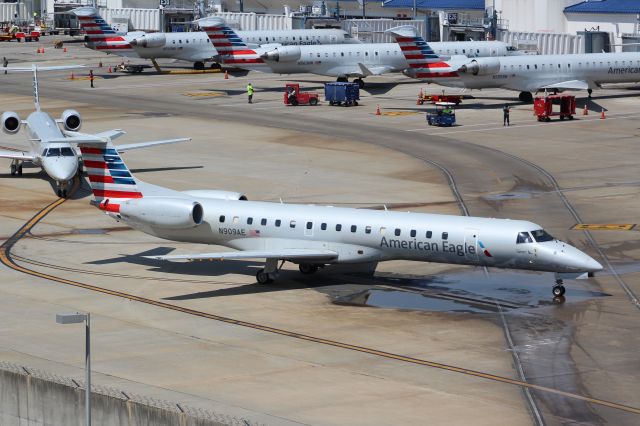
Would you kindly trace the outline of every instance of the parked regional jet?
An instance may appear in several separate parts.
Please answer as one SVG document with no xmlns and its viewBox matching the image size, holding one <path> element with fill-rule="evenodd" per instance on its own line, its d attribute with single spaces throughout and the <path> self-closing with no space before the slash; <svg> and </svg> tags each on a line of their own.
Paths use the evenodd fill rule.
<svg viewBox="0 0 640 426">
<path fill-rule="evenodd" d="M 34 65 L 30 68 L 12 67 L 0 68 L 0 72 L 4 70 L 11 72 L 33 72 L 33 91 L 35 107 L 35 111 L 28 116 L 26 120 L 21 120 L 18 114 L 12 111 L 3 112 L 1 119 L 4 132 L 10 134 L 18 133 L 22 125 L 26 126 L 30 147 L 29 151 L 0 149 L 0 158 L 11 159 L 11 175 L 21 176 L 23 172 L 23 165 L 26 161 L 42 168 L 48 176 L 56 182 L 58 197 L 66 197 L 69 184 L 74 176 L 82 173 L 81 163 L 75 147 L 78 142 L 99 142 L 107 139 L 112 140 L 124 134 L 123 130 L 113 130 L 92 135 L 77 132 L 80 128 L 82 123 L 81 116 L 76 110 L 68 109 L 63 112 L 61 118 L 57 120 L 40 108 L 37 73 L 40 70 L 64 70 L 82 67 L 77 65 L 67 66 L 38 67 Z M 118 152 L 158 145 L 187 141 L 191 138 L 175 139 L 117 146 Z M 63 130 L 58 126 L 62 124 Z"/>
<path fill-rule="evenodd" d="M 266 259 L 266 266 L 256 273 L 258 283 L 272 282 L 285 260 L 296 263 L 302 273 L 309 274 L 328 264 L 347 263 L 376 265 L 378 261 L 402 259 L 443 263 L 554 272 L 557 276 L 553 294 L 560 297 L 565 293 L 562 278 L 576 278 L 601 270 L 602 266 L 586 254 L 566 243 L 553 238 L 541 226 L 527 221 L 431 214 L 396 212 L 322 206 L 248 201 L 242 193 L 214 190 L 197 190 L 180 192 L 142 182 L 133 176 L 109 140 L 104 143 L 80 143 L 80 147 L 97 207 L 112 217 L 148 234 L 173 241 L 222 245 L 238 251 L 154 256 L 149 258 L 172 261 L 239 259 Z M 123 173 L 127 179 L 118 179 Z"/>
<path fill-rule="evenodd" d="M 217 60 L 218 53 L 212 44 L 208 36 L 204 32 L 146 33 L 142 31 L 136 31 L 123 34 L 119 34 L 108 25 L 95 8 L 88 6 L 74 9 L 70 11 L 77 16 L 86 34 L 86 45 L 90 48 L 119 56 L 140 58 L 154 60 L 160 58 L 169 58 L 194 62 L 194 69 L 204 69 L 204 63 Z M 337 29 L 298 29 L 292 30 L 237 31 L 241 36 L 256 48 L 263 44 L 300 45 L 360 43 L 344 31 Z M 207 22 L 207 18 L 203 18 L 197 22 Z"/>
<path fill-rule="evenodd" d="M 445 86 L 474 89 L 501 88 L 520 92 L 519 99 L 525 103 L 533 100 L 532 92 L 544 91 L 587 90 L 590 97 L 593 89 L 604 83 L 640 82 L 640 52 L 616 53 L 600 53 L 557 55 L 533 55 L 493 58 L 477 58 L 471 59 L 461 56 L 455 56 L 449 59 L 434 57 L 435 43 L 426 43 L 413 26 L 404 26 L 387 30 L 393 34 L 411 66 L 406 72 L 408 76 Z"/>
<path fill-rule="evenodd" d="M 361 87 L 365 86 L 362 78 L 373 75 L 379 75 L 391 72 L 401 72 L 410 66 L 397 43 L 354 44 L 302 46 L 264 46 L 253 48 L 247 44 L 242 34 L 234 32 L 221 18 L 209 18 L 198 25 L 208 34 L 215 48 L 220 54 L 220 60 L 223 64 L 251 70 L 283 74 L 306 73 L 337 77 L 338 81 L 346 81 L 348 77 L 356 77 L 356 81 Z M 508 55 L 518 55 L 522 53 L 505 43 L 496 41 L 465 41 L 461 42 L 445 42 L 431 43 L 437 54 L 446 57 L 453 55 L 464 55 L 470 57 L 492 57 Z"/>
</svg>

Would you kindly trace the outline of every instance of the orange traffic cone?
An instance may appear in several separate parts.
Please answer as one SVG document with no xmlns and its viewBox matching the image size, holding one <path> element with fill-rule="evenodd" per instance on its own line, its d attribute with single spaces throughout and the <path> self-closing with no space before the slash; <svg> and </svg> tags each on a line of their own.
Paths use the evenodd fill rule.
<svg viewBox="0 0 640 426">
<path fill-rule="evenodd" d="M 375 115 L 380 116 L 381 114 L 380 106 L 381 105 L 377 104 L 376 112 Z"/>
<path fill-rule="evenodd" d="M 605 112 L 604 108 L 602 108 L 601 117 L 599 118 L 603 119 L 607 118 L 605 116 Z"/>
<path fill-rule="evenodd" d="M 224 79 L 228 79 L 229 78 L 228 75 L 228 71 L 225 71 L 224 78 Z"/>
<path fill-rule="evenodd" d="M 587 105 L 585 105 L 583 111 L 583 115 L 586 115 L 584 116 L 588 115 L 588 110 Z"/>
</svg>

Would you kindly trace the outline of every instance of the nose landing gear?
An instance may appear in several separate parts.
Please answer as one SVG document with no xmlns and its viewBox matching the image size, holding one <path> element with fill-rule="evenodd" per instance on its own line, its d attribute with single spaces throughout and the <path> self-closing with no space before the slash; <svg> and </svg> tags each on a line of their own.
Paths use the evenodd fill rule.
<svg viewBox="0 0 640 426">
<path fill-rule="evenodd" d="M 57 196 L 61 198 L 67 198 L 68 194 L 68 189 L 69 185 L 68 182 L 56 182 L 57 187 L 56 190 Z"/>
<path fill-rule="evenodd" d="M 563 280 L 561 279 L 556 279 L 556 285 L 553 287 L 552 292 L 555 298 L 556 297 L 563 297 L 565 293 L 565 288 L 563 285 Z"/>
<path fill-rule="evenodd" d="M 22 162 L 19 160 L 13 160 L 13 161 L 10 167 L 11 174 L 12 176 L 19 175 L 17 176 L 22 176 L 23 172 Z"/>
</svg>

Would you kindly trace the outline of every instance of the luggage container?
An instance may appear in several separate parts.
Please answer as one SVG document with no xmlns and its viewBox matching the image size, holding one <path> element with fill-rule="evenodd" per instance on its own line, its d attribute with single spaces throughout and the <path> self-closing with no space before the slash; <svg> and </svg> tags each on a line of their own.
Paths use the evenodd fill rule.
<svg viewBox="0 0 640 426">
<path fill-rule="evenodd" d="M 560 120 L 564 120 L 566 118 L 572 120 L 576 112 L 576 103 L 575 96 L 571 95 L 550 95 L 546 96 L 539 96 L 534 99 L 534 111 L 539 121 L 550 121 L 552 116 L 559 116 Z"/>
<path fill-rule="evenodd" d="M 359 98 L 359 86 L 357 83 L 339 82 L 333 82 L 331 83 L 325 83 L 325 99 L 331 105 L 357 106 Z"/>
</svg>

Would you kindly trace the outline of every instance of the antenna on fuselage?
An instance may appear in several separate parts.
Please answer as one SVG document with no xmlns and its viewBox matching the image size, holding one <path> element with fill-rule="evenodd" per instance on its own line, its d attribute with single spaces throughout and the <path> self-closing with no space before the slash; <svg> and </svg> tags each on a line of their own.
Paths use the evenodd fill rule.
<svg viewBox="0 0 640 426">
<path fill-rule="evenodd" d="M 39 94 L 38 90 L 37 69 L 37 65 L 33 64 L 32 63 L 33 77 L 33 88 L 34 102 L 36 110 L 36 111 L 40 111 Z"/>
</svg>

